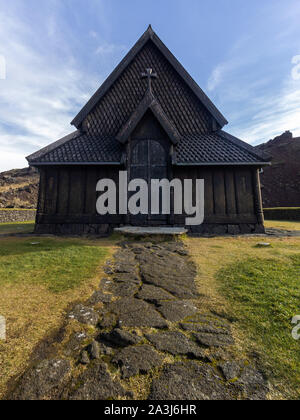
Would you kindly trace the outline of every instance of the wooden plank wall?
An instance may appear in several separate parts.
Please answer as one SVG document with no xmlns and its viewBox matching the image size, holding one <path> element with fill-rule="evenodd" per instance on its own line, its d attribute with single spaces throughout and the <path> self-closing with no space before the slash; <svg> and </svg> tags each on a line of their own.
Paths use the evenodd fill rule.
<svg viewBox="0 0 300 420">
<path fill-rule="evenodd" d="M 40 169 L 41 177 L 39 207 L 37 219 L 37 223 L 86 223 L 90 224 L 121 223 L 123 220 L 123 216 L 101 216 L 96 213 L 96 201 L 100 193 L 96 193 L 96 185 L 99 180 L 105 178 L 114 179 L 117 184 L 119 168 L 106 166 L 74 167 L 52 167 Z"/>
<path fill-rule="evenodd" d="M 196 177 L 199 179 L 204 179 L 205 191 L 205 223 L 235 224 L 238 223 L 257 223 L 257 217 L 255 207 L 255 187 L 253 181 L 253 173 L 257 171 L 253 168 L 214 167 L 175 167 L 173 176 L 183 180 L 188 178 L 190 179 Z M 175 217 L 175 224 L 183 219 Z"/>
<path fill-rule="evenodd" d="M 37 223 L 108 223 L 117 224 L 126 222 L 125 217 L 117 215 L 99 216 L 96 212 L 96 201 L 98 196 L 96 192 L 96 185 L 98 180 L 104 178 L 114 179 L 117 183 L 120 168 L 111 166 L 92 166 L 88 167 L 57 167 L 41 168 L 41 182 Z M 172 177 L 181 179 L 192 178 L 205 179 L 205 223 L 257 223 L 257 210 L 255 183 L 257 169 L 243 168 L 183 167 L 173 167 Z M 185 216 L 178 216 L 174 215 L 175 224 L 183 224 Z"/>
</svg>

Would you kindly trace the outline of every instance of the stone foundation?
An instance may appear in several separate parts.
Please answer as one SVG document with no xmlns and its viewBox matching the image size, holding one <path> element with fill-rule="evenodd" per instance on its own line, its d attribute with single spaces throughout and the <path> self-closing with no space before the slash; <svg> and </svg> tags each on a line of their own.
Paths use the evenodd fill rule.
<svg viewBox="0 0 300 420">
<path fill-rule="evenodd" d="M 113 231 L 115 227 L 119 227 L 118 225 L 102 224 L 36 224 L 35 233 L 40 234 L 69 235 L 90 235 L 109 236 Z M 257 224 L 201 224 L 203 225 L 189 227 L 189 234 L 196 235 L 224 235 L 228 234 L 230 235 L 253 234 L 261 234 L 265 233 L 265 229 L 263 225 Z"/>
<path fill-rule="evenodd" d="M 198 226 L 191 226 L 189 229 L 189 233 L 195 235 L 224 235 L 228 234 L 230 235 L 253 234 L 264 234 L 265 230 L 264 225 L 260 224 L 203 224 Z"/>
<path fill-rule="evenodd" d="M 68 235 L 97 235 L 103 237 L 109 236 L 113 231 L 114 226 L 106 224 L 100 225 L 102 224 L 35 224 L 35 233 L 40 234 Z"/>
</svg>

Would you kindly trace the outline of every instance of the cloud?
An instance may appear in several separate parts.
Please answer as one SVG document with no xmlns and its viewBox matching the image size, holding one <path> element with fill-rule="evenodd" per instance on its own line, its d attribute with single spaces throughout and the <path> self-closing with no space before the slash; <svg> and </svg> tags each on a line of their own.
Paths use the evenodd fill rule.
<svg viewBox="0 0 300 420">
<path fill-rule="evenodd" d="M 274 137 L 283 133 L 284 131 L 289 130 L 293 132 L 294 136 L 300 136 L 300 80 L 296 81 L 289 77 L 284 82 L 277 94 L 271 94 L 267 96 L 263 96 L 252 99 L 249 113 L 253 115 L 248 120 L 240 121 L 240 127 L 233 128 L 234 134 L 247 141 L 252 144 L 257 144 L 265 142 Z"/>
<path fill-rule="evenodd" d="M 292 58 L 292 64 L 294 64 L 294 67 L 292 69 L 292 76 L 293 80 L 300 80 L 300 55 L 297 55 Z"/>
<path fill-rule="evenodd" d="M 287 41 L 270 48 L 266 45 L 257 44 L 257 41 L 246 37 L 242 42 L 237 43 L 230 50 L 224 60 L 215 66 L 208 80 L 207 88 L 211 92 L 212 98 L 219 106 L 230 122 L 227 129 L 240 138 L 252 144 L 265 142 L 287 130 L 291 130 L 295 136 L 300 135 L 300 55 L 295 55 L 291 58 L 285 58 L 289 49 L 297 48 L 297 43 L 290 45 Z"/>
<path fill-rule="evenodd" d="M 0 54 L 3 58 L 2 63 L 6 63 L 6 78 L 0 81 L 0 172 L 18 166 L 27 166 L 25 156 L 71 132 L 74 128 L 70 126 L 70 122 L 107 76 L 105 70 L 97 68 L 97 73 L 90 66 L 89 62 L 84 54 L 92 56 L 92 52 L 95 47 L 93 43 L 83 50 L 81 56 L 76 55 L 74 47 L 78 44 L 76 37 L 80 37 L 80 33 L 71 31 L 70 27 L 66 21 L 63 33 L 59 31 L 60 16 L 55 16 L 56 8 L 45 19 L 45 31 L 40 33 L 40 38 L 36 27 L 25 24 L 26 20 L 22 13 L 19 17 L 16 10 L 12 12 L 3 6 L 0 10 Z M 110 63 L 114 56 L 120 54 L 120 47 L 97 40 L 98 48 L 98 54 L 97 59 L 101 64 Z"/>
<path fill-rule="evenodd" d="M 126 46 L 121 45 L 117 45 L 110 43 L 105 43 L 103 44 L 98 46 L 95 52 L 96 55 L 100 55 L 102 56 L 108 54 L 113 55 L 111 54 L 121 53 L 125 52 L 127 50 Z"/>
</svg>

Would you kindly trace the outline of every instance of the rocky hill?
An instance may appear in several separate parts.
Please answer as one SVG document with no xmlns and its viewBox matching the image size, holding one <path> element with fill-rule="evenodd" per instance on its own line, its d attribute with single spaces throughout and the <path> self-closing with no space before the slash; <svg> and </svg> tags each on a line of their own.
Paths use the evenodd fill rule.
<svg viewBox="0 0 300 420">
<path fill-rule="evenodd" d="M 290 131 L 286 132 L 270 141 L 255 147 L 260 151 L 272 158 L 272 166 L 264 168 L 261 178 L 263 198 L 264 207 L 300 207 L 300 137 L 296 138 Z"/>
<path fill-rule="evenodd" d="M 37 171 L 33 168 L 27 167 L 29 168 L 11 170 L 6 172 L 0 173 L 0 208 L 22 208 L 33 209 L 37 207 L 38 190 L 39 176 Z"/>
</svg>

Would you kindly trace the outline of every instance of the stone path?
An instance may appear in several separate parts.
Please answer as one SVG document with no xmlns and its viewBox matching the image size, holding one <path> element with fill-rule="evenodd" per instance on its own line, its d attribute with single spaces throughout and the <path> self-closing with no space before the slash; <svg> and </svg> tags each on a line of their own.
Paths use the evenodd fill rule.
<svg viewBox="0 0 300 420">
<path fill-rule="evenodd" d="M 13 399 L 137 399 L 137 390 L 130 379 L 146 377 L 148 386 L 145 397 L 151 400 L 179 399 L 213 400 L 224 399 L 266 399 L 268 386 L 262 373 L 248 360 L 236 360 L 230 322 L 224 318 L 207 312 L 199 306 L 198 294 L 195 283 L 196 270 L 182 242 L 171 240 L 161 243 L 158 238 L 123 243 L 111 261 L 105 266 L 106 278 L 102 279 L 99 288 L 85 304 L 78 304 L 68 314 L 64 336 L 50 346 L 44 360 L 38 360 L 22 377 L 8 398 Z M 70 337 L 66 332 L 70 326 L 77 327 Z"/>
</svg>

